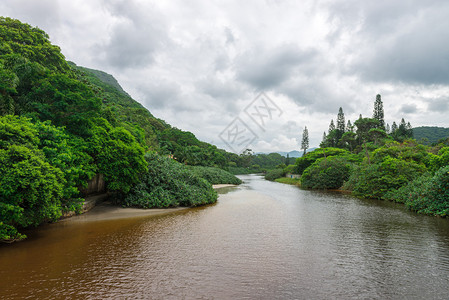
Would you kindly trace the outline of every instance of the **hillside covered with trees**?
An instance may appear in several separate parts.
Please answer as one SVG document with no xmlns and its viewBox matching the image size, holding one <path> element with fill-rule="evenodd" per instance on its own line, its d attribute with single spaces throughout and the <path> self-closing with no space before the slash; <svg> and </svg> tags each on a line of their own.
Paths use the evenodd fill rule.
<svg viewBox="0 0 449 300">
<path fill-rule="evenodd" d="M 145 207 L 195 206 L 215 202 L 218 197 L 207 178 L 213 178 L 216 183 L 239 183 L 239 180 L 224 170 L 231 162 L 236 166 L 241 166 L 241 157 L 200 141 L 191 133 L 180 130 L 155 117 L 145 108 L 129 96 L 112 76 L 103 72 L 80 67 L 71 62 L 67 62 L 57 46 L 51 44 L 48 36 L 44 31 L 13 19 L 0 17 L 0 173 L 0 240 L 11 241 L 25 238 L 19 232 L 21 228 L 38 225 L 44 222 L 57 220 L 64 212 L 80 210 L 85 196 L 81 191 L 94 176 L 101 174 L 104 179 L 106 190 L 118 205 Z M 195 171 L 196 166 L 209 167 Z"/>
<path fill-rule="evenodd" d="M 423 144 L 429 145 L 434 144 L 443 143 L 446 141 L 445 140 L 449 139 L 449 128 L 440 127 L 424 126 L 420 126 L 422 127 L 417 127 L 413 128 L 413 130 L 414 136 L 416 140 Z"/>
</svg>

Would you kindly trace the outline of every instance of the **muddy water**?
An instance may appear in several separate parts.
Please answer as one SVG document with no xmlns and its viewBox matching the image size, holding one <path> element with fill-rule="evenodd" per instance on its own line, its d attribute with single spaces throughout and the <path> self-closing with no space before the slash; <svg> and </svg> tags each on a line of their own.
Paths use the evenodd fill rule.
<svg viewBox="0 0 449 300">
<path fill-rule="evenodd" d="M 339 194 L 305 191 L 292 186 L 264 181 L 261 177 L 251 175 L 242 177 L 246 182 L 240 187 L 222 189 L 218 204 L 200 208 L 177 211 L 160 216 L 142 216 L 130 218 L 95 218 L 54 224 L 29 232 L 30 239 L 21 243 L 0 246 L 0 299 L 118 298 L 123 299 L 147 298 L 152 299 L 326 299 L 371 298 L 390 299 L 447 299 L 449 287 L 449 220 L 416 215 L 405 210 L 402 206 L 384 202 L 362 200 Z"/>
</svg>

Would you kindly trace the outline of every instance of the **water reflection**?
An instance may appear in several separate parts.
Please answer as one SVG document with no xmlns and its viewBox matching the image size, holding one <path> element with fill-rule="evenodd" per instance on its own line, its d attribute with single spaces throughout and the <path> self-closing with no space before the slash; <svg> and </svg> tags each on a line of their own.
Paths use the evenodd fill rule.
<svg viewBox="0 0 449 300">
<path fill-rule="evenodd" d="M 248 175 L 241 178 L 246 182 L 241 187 L 220 189 L 219 202 L 215 205 L 187 210 L 163 216 L 82 223 L 54 224 L 34 232 L 30 240 L 19 244 L 0 247 L 0 298 L 102 298 L 203 299 L 250 299 L 408 298 L 445 298 L 449 279 L 449 227 L 448 220 L 416 215 L 407 211 L 401 206 L 386 202 L 363 200 L 336 193 L 305 191 L 296 187 L 265 181 L 259 176 Z"/>
</svg>

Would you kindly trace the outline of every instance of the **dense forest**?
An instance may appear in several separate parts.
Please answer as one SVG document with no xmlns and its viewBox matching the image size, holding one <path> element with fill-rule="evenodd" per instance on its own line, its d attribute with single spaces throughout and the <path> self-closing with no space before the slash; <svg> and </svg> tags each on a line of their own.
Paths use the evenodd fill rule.
<svg viewBox="0 0 449 300">
<path fill-rule="evenodd" d="M 112 76 L 103 72 L 80 67 L 66 60 L 57 46 L 51 44 L 48 36 L 44 31 L 13 19 L 0 17 L 0 173 L 0 240 L 7 241 L 19 240 L 25 237 L 19 229 L 59 219 L 63 213 L 70 211 L 79 212 L 86 195 L 80 192 L 95 175 L 101 174 L 106 186 L 106 190 L 117 204 L 126 206 L 149 207 L 193 206 L 216 202 L 217 196 L 210 183 L 241 183 L 238 179 L 225 170 L 229 167 L 241 167 L 245 162 L 246 157 L 220 150 L 215 146 L 200 141 L 191 133 L 180 130 L 155 117 L 145 108 L 129 96 Z"/>
<path fill-rule="evenodd" d="M 445 140 L 449 139 L 449 128 L 438 127 L 428 126 L 423 126 L 419 127 L 415 127 L 413 128 L 414 138 L 418 141 L 423 144 L 430 145 L 435 145 L 439 143 L 443 143 L 446 141 Z"/>
<path fill-rule="evenodd" d="M 288 172 L 302 175 L 298 181 L 291 180 L 286 182 L 300 184 L 303 188 L 316 189 L 343 189 L 363 198 L 383 199 L 403 203 L 412 210 L 421 213 L 436 215 L 446 217 L 449 213 L 449 139 L 444 137 L 431 146 L 420 144 L 414 138 L 414 133 L 411 125 L 402 118 L 398 125 L 395 121 L 392 125 L 385 124 L 384 117 L 383 103 L 379 94 L 374 103 L 373 116 L 369 118 L 360 116 L 353 124 L 349 120 L 346 124 L 343 108 L 339 109 L 336 125 L 331 119 L 328 132 L 323 134 L 323 139 L 319 148 L 297 159 L 295 164 L 283 169 L 277 169 L 267 173 L 266 178 L 274 180 L 283 176 Z"/>
</svg>

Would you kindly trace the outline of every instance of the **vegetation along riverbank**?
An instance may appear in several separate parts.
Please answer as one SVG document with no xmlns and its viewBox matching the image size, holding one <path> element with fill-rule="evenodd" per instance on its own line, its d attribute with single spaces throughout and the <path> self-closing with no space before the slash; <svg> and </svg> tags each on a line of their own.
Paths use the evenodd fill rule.
<svg viewBox="0 0 449 300">
<path fill-rule="evenodd" d="M 449 211 L 449 137 L 444 138 L 430 145 L 424 145 L 413 138 L 412 126 L 403 119 L 397 125 L 394 121 L 393 125 L 385 124 L 382 98 L 378 94 L 375 101 L 373 117 L 361 117 L 352 124 L 350 120 L 346 123 L 342 107 L 337 116 L 337 126 L 331 120 L 329 127 L 329 131 L 324 133 L 320 148 L 314 150 L 297 159 L 295 164 L 267 172 L 265 179 L 287 182 L 292 180 L 282 177 L 287 173 L 301 174 L 299 182 L 302 188 L 311 189 L 342 189 L 360 197 L 387 200 L 403 203 L 411 210 L 421 213 L 444 217 L 448 217 Z"/>
<path fill-rule="evenodd" d="M 155 117 L 146 109 L 127 94 L 112 76 L 100 71 L 80 67 L 66 60 L 57 46 L 51 44 L 48 36 L 44 31 L 13 19 L 0 17 L 0 173 L 0 241 L 17 241 L 26 237 L 19 231 L 24 228 L 58 220 L 62 215 L 72 211 L 80 213 L 85 197 L 91 196 L 87 183 L 98 176 L 104 184 L 93 193 L 107 193 L 116 205 L 128 207 L 157 208 L 184 206 L 196 206 L 215 202 L 218 197 L 211 184 L 239 184 L 240 180 L 226 171 L 230 167 L 244 167 L 244 157 L 219 149 L 213 145 L 199 141 L 192 133 L 180 130 Z"/>
</svg>

